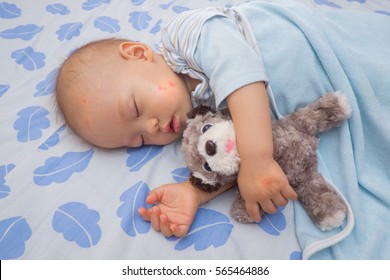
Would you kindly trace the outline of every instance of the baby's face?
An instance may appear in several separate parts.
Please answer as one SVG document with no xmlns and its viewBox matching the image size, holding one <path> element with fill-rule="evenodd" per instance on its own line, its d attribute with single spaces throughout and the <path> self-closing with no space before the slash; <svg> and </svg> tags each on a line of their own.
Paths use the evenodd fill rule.
<svg viewBox="0 0 390 280">
<path fill-rule="evenodd" d="M 110 78 L 97 78 L 96 84 L 89 87 L 97 91 L 90 95 L 84 94 L 77 103 L 80 107 L 80 115 L 78 124 L 77 133 L 92 144 L 105 148 L 128 147 L 137 147 L 144 144 L 163 145 L 173 142 L 181 135 L 186 123 L 186 115 L 191 109 L 190 92 L 183 77 L 173 72 L 161 56 L 155 55 L 153 61 L 140 60 L 134 60 L 129 63 L 121 63 L 109 70 Z"/>
</svg>

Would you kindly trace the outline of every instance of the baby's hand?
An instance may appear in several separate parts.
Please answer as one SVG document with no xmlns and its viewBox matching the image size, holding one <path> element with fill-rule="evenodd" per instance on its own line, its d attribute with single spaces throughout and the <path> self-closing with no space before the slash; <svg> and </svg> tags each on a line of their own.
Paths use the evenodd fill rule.
<svg viewBox="0 0 390 280">
<path fill-rule="evenodd" d="M 297 198 L 297 195 L 290 185 L 285 174 L 276 161 L 272 159 L 265 161 L 261 159 L 248 159 L 241 161 L 238 177 L 238 183 L 241 195 L 245 201 L 246 209 L 250 217 L 257 222 L 261 220 L 261 209 L 268 213 L 275 213 L 278 206 L 283 206 L 287 204 L 289 200 L 293 200 Z"/>
<path fill-rule="evenodd" d="M 185 183 L 171 184 L 163 185 L 151 191 L 146 199 L 147 204 L 157 204 L 148 210 L 144 208 L 140 208 L 138 211 L 142 218 L 150 222 L 155 230 L 161 231 L 164 236 L 168 237 L 174 235 L 178 237 L 182 237 L 186 235 L 201 203 L 198 191 L 187 181 Z"/>
</svg>

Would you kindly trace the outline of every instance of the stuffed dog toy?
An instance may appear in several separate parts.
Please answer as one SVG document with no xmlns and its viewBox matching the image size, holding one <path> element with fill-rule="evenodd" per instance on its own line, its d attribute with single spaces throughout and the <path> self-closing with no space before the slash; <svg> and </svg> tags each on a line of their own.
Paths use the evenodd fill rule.
<svg viewBox="0 0 390 280">
<path fill-rule="evenodd" d="M 300 203 L 318 228 L 325 231 L 338 227 L 342 224 L 347 212 L 347 207 L 345 203 L 332 186 L 331 187 L 317 170 L 318 165 L 317 161 L 316 150 L 319 141 L 316 134 L 340 125 L 352 113 L 346 98 L 338 92 L 326 94 L 313 103 L 272 123 L 273 137 L 274 157 L 287 176 L 290 184 L 296 192 Z M 215 192 L 224 184 L 236 180 L 240 164 L 240 159 L 237 150 L 235 132 L 233 122 L 228 114 L 220 111 L 217 112 L 208 107 L 200 106 L 188 114 L 187 126 L 183 134 L 182 149 L 187 165 L 190 170 L 190 182 L 196 187 L 206 192 Z M 245 223 L 253 222 L 247 213 L 243 199 L 239 193 L 232 206 L 232 216 L 240 222 Z"/>
</svg>

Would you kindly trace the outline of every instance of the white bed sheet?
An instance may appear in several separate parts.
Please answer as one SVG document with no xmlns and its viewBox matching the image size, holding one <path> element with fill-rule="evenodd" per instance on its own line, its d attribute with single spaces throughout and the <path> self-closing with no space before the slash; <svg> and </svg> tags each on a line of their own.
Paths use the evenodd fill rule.
<svg viewBox="0 0 390 280">
<path fill-rule="evenodd" d="M 107 150 L 94 147 L 76 137 L 57 115 L 53 101 L 55 75 L 59 66 L 72 51 L 88 42 L 99 39 L 117 37 L 143 41 L 153 46 L 159 43 L 159 29 L 171 18 L 184 10 L 219 5 L 231 5 L 246 2 L 239 0 L 154 1 L 142 0 L 96 0 L 74 1 L 69 0 L 35 1 L 7 0 L 0 3 L 0 259 L 301 259 L 301 250 L 295 235 L 293 207 L 291 203 L 274 215 L 266 215 L 260 224 L 242 225 L 233 220 L 229 213 L 235 190 L 228 191 L 212 201 L 202 206 L 188 235 L 183 238 L 165 238 L 139 217 L 136 210 L 144 201 L 147 194 L 151 189 L 166 183 L 183 181 L 188 175 L 180 150 L 180 141 L 164 147 Z M 383 9 L 383 1 L 347 0 L 299 0 L 307 5 L 328 9 L 353 9 L 390 14 L 389 10 Z"/>
</svg>

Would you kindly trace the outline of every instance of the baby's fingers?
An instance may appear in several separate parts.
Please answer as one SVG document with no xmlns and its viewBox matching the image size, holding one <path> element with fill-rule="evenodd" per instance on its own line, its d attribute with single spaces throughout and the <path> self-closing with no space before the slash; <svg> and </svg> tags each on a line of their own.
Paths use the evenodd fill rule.
<svg viewBox="0 0 390 280">
<path fill-rule="evenodd" d="M 160 211 L 159 207 L 155 206 L 151 208 L 151 216 L 150 221 L 154 230 L 159 231 L 160 231 Z"/>
<path fill-rule="evenodd" d="M 293 188 L 289 186 L 288 188 L 282 190 L 282 194 L 286 199 L 291 200 L 296 200 L 298 197 L 296 193 L 293 189 Z"/>
<path fill-rule="evenodd" d="M 177 237 L 184 237 L 187 233 L 189 229 L 189 226 L 187 225 L 180 225 L 180 226 L 175 224 L 171 224 L 170 227 L 171 230 L 173 235 L 175 235 Z"/>
<path fill-rule="evenodd" d="M 257 202 L 247 201 L 245 201 L 246 208 L 247 212 L 253 221 L 258 222 L 261 220 L 261 213 L 259 205 Z"/>
<path fill-rule="evenodd" d="M 146 203 L 151 204 L 155 204 L 160 201 L 163 195 L 163 192 L 161 188 L 157 188 L 157 189 L 152 190 L 148 195 L 146 199 Z"/>
<path fill-rule="evenodd" d="M 286 206 L 288 203 L 288 201 L 283 195 L 280 195 L 276 196 L 276 197 L 272 199 L 272 202 L 275 204 L 273 205 L 280 206 Z"/>
<path fill-rule="evenodd" d="M 267 200 L 263 202 L 261 202 L 261 205 L 260 203 L 262 209 L 267 213 L 271 214 L 276 213 L 278 209 L 277 208 L 273 202 L 272 200 Z"/>
<path fill-rule="evenodd" d="M 163 215 L 160 215 L 160 228 L 161 232 L 165 237 L 169 237 L 173 235 L 173 233 L 170 227 L 170 224 L 168 219 L 167 216 Z"/>
<path fill-rule="evenodd" d="M 145 220 L 150 222 L 151 218 L 151 209 L 147 210 L 148 209 L 142 207 L 138 209 L 138 212 L 141 217 Z"/>
</svg>

